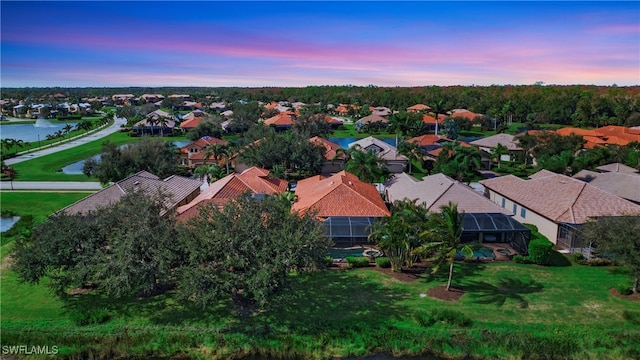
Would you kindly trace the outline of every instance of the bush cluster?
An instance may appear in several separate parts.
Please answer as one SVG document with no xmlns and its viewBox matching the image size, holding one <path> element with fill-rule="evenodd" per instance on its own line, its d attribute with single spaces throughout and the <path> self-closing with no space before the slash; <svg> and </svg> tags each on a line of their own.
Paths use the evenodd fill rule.
<svg viewBox="0 0 640 360">
<path fill-rule="evenodd" d="M 520 255 L 515 255 L 513 257 L 513 261 L 516 263 L 527 264 L 531 264 L 534 263 L 530 260 L 528 256 Z"/>
<path fill-rule="evenodd" d="M 592 260 L 583 259 L 581 260 L 577 260 L 576 263 L 581 265 L 596 266 L 607 266 L 616 265 L 618 264 L 608 259 L 590 259 Z"/>
<path fill-rule="evenodd" d="M 70 316 L 76 325 L 81 326 L 96 324 L 101 324 L 105 323 L 110 320 L 111 316 L 109 312 L 104 309 L 99 310 L 85 310 L 74 312 Z"/>
<path fill-rule="evenodd" d="M 350 268 L 356 268 L 365 267 L 369 266 L 369 259 L 365 257 L 364 257 L 349 256 L 345 258 L 348 264 L 349 269 Z"/>
<path fill-rule="evenodd" d="M 333 264 L 333 258 L 330 256 L 326 256 L 323 258 L 323 262 L 326 267 L 331 267 Z"/>
<path fill-rule="evenodd" d="M 391 261 L 389 258 L 385 257 L 378 257 L 380 258 L 376 258 L 375 261 L 378 267 L 383 268 L 390 268 L 391 266 Z"/>
<path fill-rule="evenodd" d="M 554 250 L 554 245 L 549 241 L 545 239 L 535 239 L 531 240 L 528 246 L 528 251 L 529 255 L 528 257 L 532 263 L 540 265 L 548 265 L 552 254 Z"/>
<path fill-rule="evenodd" d="M 616 288 L 619 294 L 622 295 L 630 295 L 632 292 L 632 287 L 625 283 L 619 283 Z"/>
<path fill-rule="evenodd" d="M 413 319 L 419 325 L 423 327 L 428 327 L 440 322 L 463 327 L 472 326 L 472 320 L 463 313 L 459 311 L 447 309 L 437 309 L 437 308 L 430 311 L 431 312 L 421 311 L 414 313 Z"/>
<path fill-rule="evenodd" d="M 574 261 L 577 262 L 578 262 L 585 259 L 583 254 L 579 253 L 574 253 L 572 256 Z"/>
</svg>

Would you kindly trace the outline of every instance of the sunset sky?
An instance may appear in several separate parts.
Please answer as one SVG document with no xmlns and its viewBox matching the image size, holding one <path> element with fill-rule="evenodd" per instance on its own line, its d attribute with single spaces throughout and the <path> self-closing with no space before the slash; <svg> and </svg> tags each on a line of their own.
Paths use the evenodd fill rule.
<svg viewBox="0 0 640 360">
<path fill-rule="evenodd" d="M 245 2 L 198 1 L 194 2 L 149 1 L 145 2 L 110 1 L 38 2 L 27 1 L 13 2 L 2 0 L 1 6 L 1 82 L 3 87 L 203 86 L 235 86 L 244 87 L 330 85 L 366 85 L 389 86 L 531 84 L 540 81 L 553 84 L 640 85 L 640 2 L 469 2 L 451 1 L 377 2 L 367 1 L 345 2 Z"/>
</svg>

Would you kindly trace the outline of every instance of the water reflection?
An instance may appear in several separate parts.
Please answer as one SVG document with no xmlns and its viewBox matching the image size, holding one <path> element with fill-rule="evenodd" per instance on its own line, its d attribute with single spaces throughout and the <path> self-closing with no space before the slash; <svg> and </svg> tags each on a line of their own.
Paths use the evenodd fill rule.
<svg viewBox="0 0 640 360">
<path fill-rule="evenodd" d="M 44 119 L 39 119 L 33 124 L 3 124 L 0 128 L 0 139 L 12 139 L 21 140 L 25 142 L 36 142 L 39 140 L 45 140 L 46 136 L 61 130 L 68 124 L 69 124 L 75 127 L 76 122 L 62 122 L 54 120 L 52 121 Z"/>
<path fill-rule="evenodd" d="M 0 232 L 4 232 L 9 230 L 20 218 L 19 216 L 15 216 L 11 217 L 1 217 L 0 220 Z"/>
</svg>

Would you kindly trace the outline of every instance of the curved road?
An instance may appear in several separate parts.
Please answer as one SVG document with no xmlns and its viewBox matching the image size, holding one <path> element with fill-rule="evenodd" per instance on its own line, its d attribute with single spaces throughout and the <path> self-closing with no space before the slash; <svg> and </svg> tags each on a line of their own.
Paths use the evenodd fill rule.
<svg viewBox="0 0 640 360">
<path fill-rule="evenodd" d="M 5 165 L 10 165 L 40 157 L 71 148 L 105 137 L 120 130 L 121 126 L 128 121 L 124 118 L 118 118 L 114 116 L 114 123 L 106 128 L 89 135 L 75 139 L 66 143 L 29 153 L 5 160 Z M 33 181 L 2 181 L 0 184 L 0 190 L 57 190 L 68 191 L 72 190 L 91 191 L 101 190 L 103 186 L 98 182 L 69 182 L 57 181 L 59 182 L 43 181 L 39 182 Z"/>
</svg>

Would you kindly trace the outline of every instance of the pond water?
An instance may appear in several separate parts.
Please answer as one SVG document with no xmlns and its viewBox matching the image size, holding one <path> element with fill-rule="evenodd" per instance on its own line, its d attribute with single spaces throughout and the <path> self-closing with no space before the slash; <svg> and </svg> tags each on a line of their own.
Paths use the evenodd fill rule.
<svg viewBox="0 0 640 360">
<path fill-rule="evenodd" d="M 75 127 L 76 122 L 63 122 L 55 120 L 38 119 L 34 124 L 3 124 L 0 128 L 0 139 L 12 139 L 21 140 L 25 142 L 38 142 L 38 140 L 45 140 L 46 136 L 54 133 L 62 129 L 67 123 Z"/>
<path fill-rule="evenodd" d="M 328 140 L 339 145 L 342 149 L 347 149 L 349 144 L 353 142 L 357 141 L 360 139 L 352 138 L 328 138 Z M 396 147 L 396 139 L 394 138 L 382 138 L 384 139 L 379 139 L 386 143 Z"/>
<path fill-rule="evenodd" d="M 14 216 L 12 217 L 0 217 L 0 232 L 4 232 L 10 229 L 20 218 L 19 216 Z"/>
<path fill-rule="evenodd" d="M 86 159 L 68 165 L 62 168 L 61 171 L 63 174 L 74 175 L 83 174 L 82 170 Z M 180 140 L 182 141 L 177 141 L 171 142 L 179 148 L 191 143 L 191 141 L 186 141 Z M 91 158 L 96 160 L 100 160 L 100 155 L 96 155 Z"/>
</svg>

